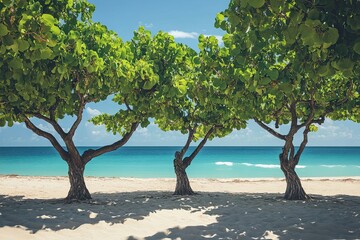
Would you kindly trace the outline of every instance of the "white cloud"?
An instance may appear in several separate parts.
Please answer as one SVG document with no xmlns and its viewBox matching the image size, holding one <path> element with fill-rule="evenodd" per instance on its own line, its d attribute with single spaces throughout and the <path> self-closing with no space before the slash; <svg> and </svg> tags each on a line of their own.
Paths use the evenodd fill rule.
<svg viewBox="0 0 360 240">
<path fill-rule="evenodd" d="M 93 133 L 91 134 L 97 136 L 101 134 L 101 131 L 96 131 L 94 130 L 90 133 Z"/>
<path fill-rule="evenodd" d="M 168 32 L 171 35 L 175 37 L 173 38 L 178 38 L 187 39 L 185 38 L 196 39 L 199 35 L 199 33 L 195 32 L 186 32 L 175 30 L 173 30 Z"/>
<path fill-rule="evenodd" d="M 87 107 L 86 110 L 88 114 L 92 117 L 94 117 L 100 115 L 101 113 L 99 110 L 90 108 L 91 107 Z"/>
<path fill-rule="evenodd" d="M 39 136 L 34 133 L 31 135 L 31 137 L 30 141 L 33 142 L 39 142 L 40 138 Z"/>
<path fill-rule="evenodd" d="M 334 138 L 332 139 L 336 138 L 351 139 L 353 138 L 353 135 L 351 129 L 348 128 L 343 126 L 341 127 L 334 121 L 330 119 L 326 119 L 323 125 L 318 125 L 319 132 L 318 130 L 318 133 L 320 133 L 313 136 L 316 138 L 325 139 Z"/>
<path fill-rule="evenodd" d="M 196 39 L 198 38 L 200 34 L 197 32 L 186 32 L 177 30 L 173 30 L 168 32 L 171 35 L 175 37 L 173 38 L 184 39 Z M 219 45 L 222 45 L 223 43 L 222 36 L 218 35 L 210 35 L 204 34 L 205 38 L 206 37 L 214 36 L 218 41 Z"/>
<path fill-rule="evenodd" d="M 136 132 L 137 133 L 140 135 L 145 136 L 149 135 L 148 134 L 148 129 L 147 128 L 143 128 L 139 127 Z"/>
</svg>

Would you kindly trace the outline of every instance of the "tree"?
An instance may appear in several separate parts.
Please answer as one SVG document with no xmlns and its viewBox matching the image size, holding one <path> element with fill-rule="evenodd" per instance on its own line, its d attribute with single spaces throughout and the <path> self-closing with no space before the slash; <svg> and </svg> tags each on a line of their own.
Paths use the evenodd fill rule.
<svg viewBox="0 0 360 240">
<path fill-rule="evenodd" d="M 164 99 L 162 111 L 156 118 L 156 122 L 161 129 L 165 131 L 179 131 L 184 134 L 188 135 L 186 143 L 180 151 L 176 151 L 173 163 L 176 176 L 176 182 L 175 195 L 190 195 L 194 194 L 187 175 L 186 170 L 209 139 L 216 137 L 223 137 L 232 132 L 233 128 L 241 129 L 246 127 L 246 119 L 244 114 L 235 114 L 234 108 L 227 107 L 233 99 L 232 93 L 239 89 L 239 87 L 231 76 L 230 67 L 232 64 L 228 49 L 219 47 L 216 37 L 205 37 L 201 35 L 199 38 L 199 46 L 200 50 L 199 54 L 192 53 L 187 58 L 186 65 L 188 69 L 175 75 L 170 77 L 170 81 L 164 92 Z M 186 156 L 191 143 L 199 141 L 193 151 Z"/>
<path fill-rule="evenodd" d="M 91 198 L 83 177 L 85 165 L 95 157 L 123 146 L 128 140 L 146 115 L 137 118 L 129 110 L 125 113 L 127 121 L 118 125 L 123 137 L 115 143 L 96 149 L 89 149 L 81 154 L 76 147 L 73 140 L 76 131 L 82 120 L 83 111 L 88 103 L 104 100 L 119 89 L 128 88 L 131 81 L 137 72 L 128 60 L 131 52 L 117 35 L 99 23 L 93 23 L 90 19 L 95 7 L 87 2 L 67 0 L 57 1 L 32 1 L 16 0 L 14 1 L 1 1 L 0 6 L 0 32 L 1 70 L 0 77 L 1 81 L 0 100 L 0 124 L 12 126 L 14 121 L 25 122 L 26 126 L 36 134 L 49 140 L 64 161 L 68 164 L 69 170 L 70 189 L 66 198 L 69 202 L 73 201 L 86 200 Z M 33 117 L 51 124 L 58 136 L 64 142 L 64 147 L 52 133 L 42 130 L 33 123 Z M 69 131 L 65 131 L 57 121 L 67 116 L 74 116 L 74 121 Z"/>
<path fill-rule="evenodd" d="M 279 157 L 281 169 L 285 176 L 287 184 L 285 199 L 307 199 L 310 197 L 305 193 L 295 169 L 308 142 L 308 135 L 310 131 L 316 131 L 316 124 L 322 124 L 327 116 L 332 113 L 340 110 L 358 94 L 356 90 L 354 73 L 358 70 L 359 64 L 357 52 L 358 41 L 353 38 L 358 25 L 359 1 L 344 1 L 340 3 L 333 1 L 291 1 L 273 0 L 269 1 L 257 0 L 232 0 L 229 5 L 228 9 L 218 14 L 215 25 L 222 28 L 229 33 L 224 38 L 225 44 L 233 49 L 232 53 L 242 67 L 238 72 L 238 76 L 245 84 L 248 90 L 255 96 L 254 101 L 256 111 L 253 116 L 256 122 L 272 135 L 284 141 L 284 146 Z M 299 147 L 294 147 L 294 138 L 301 128 L 303 137 Z M 285 123 L 289 126 L 288 133 L 282 134 L 274 129 Z M 275 128 L 269 127 L 270 122 L 275 122 Z"/>
<path fill-rule="evenodd" d="M 115 96 L 114 100 L 120 105 L 124 105 L 132 111 L 140 114 L 147 109 L 151 109 L 151 117 L 155 119 L 155 123 L 164 131 L 179 131 L 184 134 L 188 134 L 187 140 L 183 148 L 175 153 L 174 167 L 177 179 L 175 194 L 182 195 L 193 194 L 186 172 L 187 168 L 208 140 L 218 136 L 224 136 L 233 130 L 228 126 L 233 126 L 237 123 L 238 128 L 246 127 L 246 122 L 231 118 L 231 114 L 223 104 L 224 92 L 227 88 L 227 80 L 224 61 L 227 51 L 219 48 L 218 43 L 215 37 L 207 38 L 201 37 L 201 52 L 199 56 L 195 51 L 182 44 L 176 43 L 171 35 L 161 32 L 152 37 L 150 32 L 141 27 L 135 32 L 132 40 L 127 43 L 132 51 L 132 64 L 141 66 L 143 76 L 151 75 L 151 77 L 135 77 L 132 83 L 136 91 L 121 92 L 121 97 Z M 118 120 L 115 116 L 103 115 L 94 118 L 94 122 L 98 124 L 106 124 L 108 131 L 115 131 Z M 191 142 L 202 139 L 191 155 L 185 157 Z M 146 127 L 150 122 L 143 123 L 142 127 Z M 220 74 L 220 66 L 224 66 L 223 70 Z M 144 97 L 146 93 L 153 93 L 151 95 Z M 129 106 L 137 103 L 133 109 Z M 224 60 L 220 59 L 222 53 Z M 146 67 L 141 65 L 146 63 Z"/>
</svg>

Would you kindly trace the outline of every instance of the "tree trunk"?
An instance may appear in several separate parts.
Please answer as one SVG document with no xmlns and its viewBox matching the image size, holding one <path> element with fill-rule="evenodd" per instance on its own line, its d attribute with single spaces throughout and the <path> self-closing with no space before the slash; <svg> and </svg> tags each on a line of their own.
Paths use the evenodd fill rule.
<svg viewBox="0 0 360 240">
<path fill-rule="evenodd" d="M 81 163 L 82 164 L 75 164 L 71 159 L 68 163 L 69 168 L 68 173 L 70 184 L 70 189 L 66 198 L 65 197 L 66 202 L 71 202 L 87 200 L 91 199 L 91 196 L 87 188 L 85 183 L 83 174 L 84 174 L 85 165 Z"/>
<path fill-rule="evenodd" d="M 174 166 L 176 177 L 176 186 L 175 190 L 174 195 L 191 195 L 195 194 L 192 189 L 190 185 L 190 183 L 185 170 L 187 170 L 186 169 L 181 158 L 175 158 L 174 161 Z"/>
<path fill-rule="evenodd" d="M 295 171 L 295 167 L 291 167 L 287 162 L 281 162 L 281 168 L 285 176 L 286 181 L 287 185 L 286 190 L 284 197 L 287 200 L 307 200 L 311 198 L 305 193 L 305 192 L 301 184 L 301 180 L 300 179 Z"/>
</svg>

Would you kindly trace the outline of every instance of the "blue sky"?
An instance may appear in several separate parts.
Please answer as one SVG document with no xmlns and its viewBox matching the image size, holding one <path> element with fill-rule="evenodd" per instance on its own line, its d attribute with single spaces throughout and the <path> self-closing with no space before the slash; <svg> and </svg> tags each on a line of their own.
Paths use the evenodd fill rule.
<svg viewBox="0 0 360 240">
<path fill-rule="evenodd" d="M 108 0 L 89 0 L 97 7 L 93 17 L 94 21 L 98 21 L 106 25 L 110 29 L 116 31 L 124 41 L 131 39 L 134 30 L 142 25 L 154 33 L 161 30 L 173 34 L 176 40 L 187 44 L 193 48 L 197 48 L 197 38 L 200 34 L 221 36 L 224 32 L 214 28 L 214 19 L 217 13 L 227 7 L 228 1 L 222 0 L 185 0 L 181 1 L 151 0 L 134 0 L 130 1 Z M 326 120 L 317 133 L 310 133 L 309 140 L 309 145 L 316 146 L 360 146 L 360 125 L 349 121 L 336 121 Z M 91 125 L 87 120 L 93 116 L 103 113 L 115 113 L 120 107 L 108 100 L 98 104 L 88 104 L 84 114 L 84 119 L 77 132 L 74 139 L 76 144 L 80 146 L 98 146 L 111 143 L 119 139 L 119 137 L 106 132 L 104 127 Z M 254 122 L 250 121 L 247 128 L 241 131 L 235 131 L 227 137 L 209 142 L 207 146 L 277 146 L 283 143 L 276 139 L 257 126 Z M 129 142 L 127 146 L 179 146 L 184 144 L 186 137 L 177 132 L 162 132 L 152 123 L 148 128 L 144 129 L 139 128 Z M 17 123 L 12 128 L 6 127 L 0 128 L 0 146 L 50 146 L 49 141 L 37 136 L 25 127 L 24 123 Z M 36 125 L 55 134 L 54 130 L 46 123 L 34 120 Z M 71 125 L 72 118 L 67 118 L 59 122 L 66 131 Z M 285 132 L 287 127 L 282 127 L 280 131 Z"/>
</svg>

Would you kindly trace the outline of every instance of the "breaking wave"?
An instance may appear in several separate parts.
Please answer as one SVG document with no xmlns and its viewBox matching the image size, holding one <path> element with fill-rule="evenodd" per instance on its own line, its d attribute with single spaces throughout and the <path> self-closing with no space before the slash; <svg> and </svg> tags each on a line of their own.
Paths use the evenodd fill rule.
<svg viewBox="0 0 360 240">
<path fill-rule="evenodd" d="M 255 167 L 262 168 L 271 169 L 280 168 L 280 165 L 272 164 L 257 164 L 245 163 L 241 163 L 241 165 L 242 165 L 250 167 Z M 307 167 L 303 165 L 299 165 L 295 167 L 301 169 L 302 169 Z"/>
<path fill-rule="evenodd" d="M 219 165 L 232 166 L 235 164 L 232 162 L 217 162 L 214 164 Z"/>
<path fill-rule="evenodd" d="M 343 168 L 347 166 L 343 165 L 320 165 L 320 166 L 328 168 Z"/>
<path fill-rule="evenodd" d="M 279 165 L 269 164 L 258 164 L 244 163 L 240 163 L 243 165 L 250 167 L 255 167 L 264 168 L 268 168 L 272 169 L 275 168 L 279 168 Z"/>
</svg>

